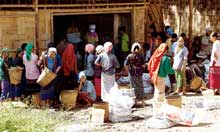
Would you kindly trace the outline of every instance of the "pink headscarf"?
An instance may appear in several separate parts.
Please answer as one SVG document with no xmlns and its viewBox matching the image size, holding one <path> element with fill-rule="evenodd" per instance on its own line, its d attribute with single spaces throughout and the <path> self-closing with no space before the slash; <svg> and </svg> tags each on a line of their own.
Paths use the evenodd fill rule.
<svg viewBox="0 0 220 132">
<path fill-rule="evenodd" d="M 112 51 L 113 45 L 111 42 L 108 42 L 104 43 L 104 48 L 106 53 L 108 53 Z"/>
<path fill-rule="evenodd" d="M 92 53 L 94 50 L 94 45 L 92 44 L 87 44 L 85 47 L 85 51 L 89 53 Z"/>
</svg>

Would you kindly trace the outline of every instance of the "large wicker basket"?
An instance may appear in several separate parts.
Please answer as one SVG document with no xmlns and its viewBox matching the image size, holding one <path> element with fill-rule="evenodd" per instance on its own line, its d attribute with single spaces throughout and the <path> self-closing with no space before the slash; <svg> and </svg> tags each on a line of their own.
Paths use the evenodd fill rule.
<svg viewBox="0 0 220 132">
<path fill-rule="evenodd" d="M 50 71 L 46 66 L 40 75 L 37 81 L 37 83 L 43 87 L 47 86 L 49 84 L 56 78 L 56 74 L 51 71 Z"/>
<path fill-rule="evenodd" d="M 60 95 L 60 100 L 64 108 L 69 109 L 73 109 L 75 107 L 77 99 L 78 93 L 78 91 L 76 90 L 63 90 Z"/>
<path fill-rule="evenodd" d="M 165 101 L 166 101 L 167 104 L 175 106 L 181 108 L 182 104 L 182 100 L 181 96 L 177 95 L 173 95 L 171 96 L 167 96 Z"/>
<path fill-rule="evenodd" d="M 202 86 L 204 82 L 202 78 L 198 77 L 195 77 L 191 80 L 190 85 L 190 89 L 194 90 L 195 91 L 199 91 L 200 87 Z"/>
<path fill-rule="evenodd" d="M 10 83 L 14 85 L 17 85 L 21 83 L 22 76 L 22 72 L 23 68 L 19 68 L 13 67 L 14 68 L 10 68 L 8 71 L 9 73 Z"/>
<path fill-rule="evenodd" d="M 104 121 L 107 122 L 109 118 L 109 104 L 106 102 L 103 102 L 99 103 L 94 103 L 93 106 L 94 109 L 103 109 L 105 112 L 104 117 Z"/>
</svg>

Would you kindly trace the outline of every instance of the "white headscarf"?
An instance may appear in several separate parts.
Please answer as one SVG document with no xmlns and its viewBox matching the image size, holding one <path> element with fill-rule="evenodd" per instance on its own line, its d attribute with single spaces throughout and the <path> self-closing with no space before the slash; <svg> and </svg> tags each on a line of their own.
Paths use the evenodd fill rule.
<svg viewBox="0 0 220 132">
<path fill-rule="evenodd" d="M 55 52 L 57 55 L 57 51 L 56 48 L 52 47 L 48 49 L 48 52 Z"/>
<path fill-rule="evenodd" d="M 131 52 L 134 52 L 135 47 L 138 46 L 139 50 L 141 50 L 141 45 L 138 43 L 133 43 L 131 50 Z"/>
</svg>

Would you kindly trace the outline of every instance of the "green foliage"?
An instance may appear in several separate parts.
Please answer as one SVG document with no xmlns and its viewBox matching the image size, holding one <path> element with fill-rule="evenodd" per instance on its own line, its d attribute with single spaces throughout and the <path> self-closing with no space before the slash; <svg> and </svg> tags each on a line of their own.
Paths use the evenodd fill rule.
<svg viewBox="0 0 220 132">
<path fill-rule="evenodd" d="M 2 106 L 0 104 L 0 132 L 52 132 L 59 125 L 66 124 L 70 123 L 68 122 L 70 121 L 65 119 L 65 115 L 62 114 L 62 112 L 58 113 L 48 109 L 43 110 L 33 109 L 27 108 L 29 109 L 23 108 L 16 108 L 12 106 L 8 107 Z"/>
</svg>

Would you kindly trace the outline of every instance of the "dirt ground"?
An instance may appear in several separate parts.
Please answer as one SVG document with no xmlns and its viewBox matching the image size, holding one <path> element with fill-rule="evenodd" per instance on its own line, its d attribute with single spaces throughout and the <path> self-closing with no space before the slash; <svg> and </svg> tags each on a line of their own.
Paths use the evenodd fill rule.
<svg viewBox="0 0 220 132">
<path fill-rule="evenodd" d="M 150 99 L 153 95 L 149 95 L 149 99 L 146 99 L 146 101 L 145 101 L 147 105 L 143 108 L 133 108 L 132 116 L 132 120 L 130 121 L 125 122 L 121 123 L 104 123 L 106 124 L 100 126 L 92 124 L 90 120 L 90 115 L 92 108 L 90 108 L 92 107 L 75 110 L 73 112 L 75 116 L 75 122 L 76 120 L 80 121 L 80 124 L 89 126 L 92 132 L 208 132 L 206 131 L 213 132 L 220 132 L 220 109 L 217 109 L 209 111 L 204 111 L 205 113 L 203 119 L 199 125 L 197 126 L 190 127 L 178 125 L 168 129 L 152 129 L 146 128 L 146 123 L 145 123 L 148 118 L 152 117 L 152 99 Z M 204 98 L 201 96 L 197 95 L 195 96 L 191 95 L 189 96 L 184 96 L 183 99 L 183 107 L 188 108 L 190 107 L 196 109 L 196 107 L 200 107 L 199 105 L 203 102 Z"/>
</svg>

